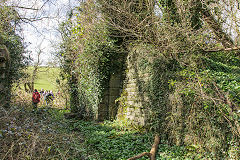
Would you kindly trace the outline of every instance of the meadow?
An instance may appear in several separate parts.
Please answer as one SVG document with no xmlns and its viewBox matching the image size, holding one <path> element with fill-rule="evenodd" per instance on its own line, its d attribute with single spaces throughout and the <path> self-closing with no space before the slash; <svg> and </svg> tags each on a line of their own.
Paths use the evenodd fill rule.
<svg viewBox="0 0 240 160">
<path fill-rule="evenodd" d="M 36 89 L 41 90 L 41 89 L 48 90 L 52 90 L 53 92 L 57 92 L 57 85 L 56 80 L 59 78 L 60 68 L 48 67 L 42 67 L 44 66 L 40 67 L 38 73 L 37 72 L 37 77 L 34 84 Z M 32 73 L 33 69 L 33 67 L 29 67 L 28 70 L 28 72 Z"/>
</svg>

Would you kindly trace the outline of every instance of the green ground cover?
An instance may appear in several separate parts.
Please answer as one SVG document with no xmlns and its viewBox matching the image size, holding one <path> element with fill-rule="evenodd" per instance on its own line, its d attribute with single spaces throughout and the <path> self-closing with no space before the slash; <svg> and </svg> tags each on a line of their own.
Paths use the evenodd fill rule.
<svg viewBox="0 0 240 160">
<path fill-rule="evenodd" d="M 57 91 L 57 87 L 56 80 L 59 76 L 60 70 L 60 68 L 46 67 L 40 67 L 38 72 L 36 81 L 35 82 L 35 88 L 39 90 L 43 89 L 46 90 L 53 90 L 51 91 L 55 92 Z M 27 72 L 32 72 L 33 68 L 34 67 L 29 67 L 29 71 Z"/>
<path fill-rule="evenodd" d="M 111 122 L 105 121 L 106 123 L 98 124 L 91 122 L 71 120 L 72 121 L 67 121 L 68 125 L 68 130 L 72 130 L 79 133 L 85 137 L 84 145 L 85 147 L 85 157 L 90 160 L 126 160 L 131 157 L 135 156 L 141 153 L 150 151 L 154 140 L 154 134 L 150 132 L 139 132 L 135 130 L 121 130 L 124 128 L 118 128 L 115 122 Z M 202 155 L 195 155 L 187 151 L 184 147 L 176 146 L 170 146 L 166 144 L 163 143 L 159 144 L 158 152 L 156 155 L 156 160 L 179 159 L 190 159 L 198 157 L 200 160 Z M 139 159 L 141 160 L 145 160 L 149 158 L 146 156 Z M 80 150 L 82 148 L 77 148 Z"/>
<path fill-rule="evenodd" d="M 0 154 L 0 159 L 49 159 L 90 160 L 127 160 L 127 159 L 143 152 L 149 152 L 153 143 L 154 135 L 153 133 L 141 132 L 134 130 L 123 130 L 123 127 L 119 127 L 113 122 L 99 123 L 74 119 L 68 120 L 64 118 L 64 113 L 69 112 L 68 110 L 44 107 L 33 111 L 30 107 L 20 107 L 14 106 L 9 114 L 5 115 L 4 124 L 0 128 L 0 147 L 4 148 Z M 156 156 L 156 160 L 179 159 L 203 159 L 199 154 L 197 155 L 183 147 L 177 146 L 170 146 L 162 141 L 158 148 L 158 152 Z M 144 157 L 140 160 L 145 160 L 149 158 Z M 11 123 L 11 126 L 7 125 Z"/>
</svg>

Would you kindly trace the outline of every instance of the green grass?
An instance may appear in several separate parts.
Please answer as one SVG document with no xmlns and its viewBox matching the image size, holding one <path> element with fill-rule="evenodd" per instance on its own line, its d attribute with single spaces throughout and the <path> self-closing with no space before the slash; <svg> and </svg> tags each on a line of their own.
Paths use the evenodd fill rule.
<svg viewBox="0 0 240 160">
<path fill-rule="evenodd" d="M 38 89 L 39 90 L 43 89 L 46 90 L 51 90 L 55 92 L 57 91 L 57 88 L 56 79 L 60 78 L 59 77 L 60 69 L 58 68 L 44 67 L 40 67 L 37 75 L 37 79 L 35 81 L 34 88 Z M 29 72 L 32 72 L 33 68 L 34 67 L 29 67 Z"/>
</svg>

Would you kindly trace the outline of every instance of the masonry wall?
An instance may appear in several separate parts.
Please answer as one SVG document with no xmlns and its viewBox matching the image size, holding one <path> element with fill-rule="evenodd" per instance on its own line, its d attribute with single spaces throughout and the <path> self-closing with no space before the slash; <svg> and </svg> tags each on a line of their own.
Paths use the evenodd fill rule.
<svg viewBox="0 0 240 160">
<path fill-rule="evenodd" d="M 132 57 L 128 56 L 127 59 L 126 66 L 127 66 L 125 74 L 125 78 L 121 97 L 119 100 L 119 106 L 118 111 L 117 118 L 121 120 L 126 120 L 131 123 L 135 125 L 142 126 L 146 126 L 147 121 L 148 117 L 149 111 L 147 106 L 149 105 L 148 97 L 142 88 L 141 85 L 147 83 L 149 79 L 149 77 L 147 73 L 141 73 L 137 68 L 135 59 Z"/>
<path fill-rule="evenodd" d="M 6 47 L 7 46 L 1 45 L 0 46 L 0 106 L 6 106 L 7 102 L 6 101 L 6 97 L 8 96 L 8 92 L 9 92 L 7 88 L 6 87 L 7 80 L 8 74 L 7 76 L 8 63 L 7 63 L 9 60 L 9 53 Z"/>
<path fill-rule="evenodd" d="M 98 107 L 97 119 L 100 121 L 106 120 L 107 119 L 112 120 L 116 118 L 117 113 L 118 109 L 118 105 L 116 102 L 117 98 L 119 98 L 121 94 L 122 88 L 123 84 L 122 86 L 123 79 L 122 72 L 117 73 L 113 74 L 112 74 L 109 81 L 108 86 L 105 91 L 104 91 L 102 100 Z"/>
<path fill-rule="evenodd" d="M 112 120 L 116 119 L 126 121 L 132 124 L 140 126 L 146 126 L 149 119 L 150 112 L 149 105 L 150 104 L 149 99 L 147 95 L 148 92 L 144 91 L 143 85 L 149 84 L 149 73 L 138 68 L 137 55 L 133 54 L 129 54 L 125 60 L 125 69 L 116 73 L 112 74 L 108 83 L 108 86 L 104 92 L 102 100 L 98 107 L 97 119 L 100 121 L 106 120 L 107 119 Z"/>
</svg>

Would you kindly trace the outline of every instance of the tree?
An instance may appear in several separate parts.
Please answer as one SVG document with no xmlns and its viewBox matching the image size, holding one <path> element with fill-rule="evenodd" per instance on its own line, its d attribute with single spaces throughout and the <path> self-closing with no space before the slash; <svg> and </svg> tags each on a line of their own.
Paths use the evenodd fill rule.
<svg viewBox="0 0 240 160">
<path fill-rule="evenodd" d="M 6 7 L 5 5 L 1 5 L 0 8 L 0 16 L 1 20 L 0 27 L 0 39 L 2 39 L 2 44 L 6 46 L 10 54 L 10 60 L 8 64 L 8 78 L 7 76 L 5 87 L 7 91 L 6 95 L 8 104 L 5 106 L 9 106 L 11 91 L 11 90 L 13 83 L 17 82 L 24 74 L 23 75 L 22 69 L 28 64 L 28 60 L 30 60 L 25 56 L 24 55 L 25 51 L 24 48 L 23 39 L 17 34 L 19 22 L 18 15 L 16 11 L 10 7 Z"/>
<path fill-rule="evenodd" d="M 60 66 L 62 69 L 62 77 L 63 79 L 67 78 L 67 83 L 69 87 L 70 99 L 70 106 L 71 112 L 76 113 L 80 112 L 79 111 L 79 97 L 78 86 L 77 71 L 76 73 L 77 65 L 77 59 L 78 53 L 73 50 L 72 47 L 73 44 L 72 43 L 71 37 L 72 35 L 71 31 L 72 27 L 72 17 L 70 16 L 67 22 L 61 24 L 60 28 L 60 32 L 62 36 L 63 42 L 61 45 L 61 49 L 58 56 L 59 56 L 60 60 L 62 65 Z"/>
</svg>

